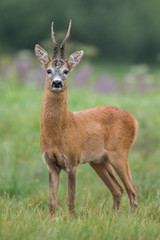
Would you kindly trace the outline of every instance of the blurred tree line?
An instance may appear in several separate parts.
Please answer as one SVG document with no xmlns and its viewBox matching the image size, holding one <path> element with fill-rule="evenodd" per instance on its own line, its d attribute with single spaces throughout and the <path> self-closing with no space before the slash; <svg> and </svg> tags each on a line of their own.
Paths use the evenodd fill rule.
<svg viewBox="0 0 160 240">
<path fill-rule="evenodd" d="M 50 27 L 51 21 L 55 20 L 55 30 L 58 37 L 58 32 L 64 32 L 67 30 L 69 19 L 72 19 L 71 41 L 84 44 L 95 46 L 99 53 L 97 57 L 112 60 L 132 61 L 133 62 L 148 61 L 156 62 L 160 57 L 160 1 L 156 0 L 86 0 L 32 0 L 23 1 L 21 0 L 0 0 L 0 49 L 1 53 L 8 53 L 16 51 L 20 49 L 33 49 L 35 44 L 43 42 L 50 38 Z"/>
</svg>

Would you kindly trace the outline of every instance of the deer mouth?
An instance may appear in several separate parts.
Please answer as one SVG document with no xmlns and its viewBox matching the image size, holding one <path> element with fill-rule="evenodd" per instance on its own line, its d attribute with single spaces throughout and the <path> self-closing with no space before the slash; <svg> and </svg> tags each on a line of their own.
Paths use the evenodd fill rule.
<svg viewBox="0 0 160 240">
<path fill-rule="evenodd" d="M 62 90 L 62 88 L 58 87 L 59 88 L 56 87 L 51 88 L 55 91 L 57 91 L 57 92 Z"/>
</svg>

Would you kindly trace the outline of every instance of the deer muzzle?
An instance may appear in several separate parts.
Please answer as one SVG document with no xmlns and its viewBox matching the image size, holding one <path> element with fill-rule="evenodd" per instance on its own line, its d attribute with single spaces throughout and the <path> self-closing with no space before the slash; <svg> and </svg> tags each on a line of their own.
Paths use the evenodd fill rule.
<svg viewBox="0 0 160 240">
<path fill-rule="evenodd" d="M 55 90 L 60 90 L 61 89 L 63 85 L 62 84 L 62 80 L 55 80 L 57 79 L 53 80 L 52 84 L 52 88 Z"/>
</svg>

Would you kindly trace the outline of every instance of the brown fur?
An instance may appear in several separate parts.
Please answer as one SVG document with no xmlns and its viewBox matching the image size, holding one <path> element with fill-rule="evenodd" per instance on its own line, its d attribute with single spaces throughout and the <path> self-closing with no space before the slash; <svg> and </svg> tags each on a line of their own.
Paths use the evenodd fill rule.
<svg viewBox="0 0 160 240">
<path fill-rule="evenodd" d="M 131 208 L 134 208 L 137 204 L 137 191 L 131 176 L 128 163 L 128 155 L 136 136 L 137 128 L 137 123 L 134 117 L 128 113 L 118 108 L 111 106 L 100 106 L 90 109 L 77 112 L 73 112 L 68 111 L 67 97 L 68 83 L 68 77 L 63 79 L 63 85 L 61 90 L 57 92 L 52 87 L 52 78 L 47 76 L 46 77 L 44 93 L 41 110 L 41 120 L 40 143 L 43 156 L 46 163 L 49 169 L 50 195 L 50 212 L 53 216 L 56 207 L 60 173 L 61 169 L 66 170 L 68 177 L 68 192 L 69 210 L 73 215 L 75 203 L 76 170 L 77 164 L 88 162 L 96 172 L 112 193 L 114 204 L 114 210 L 119 209 L 120 204 L 123 193 L 123 189 L 116 178 L 113 171 L 112 166 L 118 174 L 126 188 L 130 201 Z M 48 55 L 47 52 L 38 45 L 36 45 L 35 51 L 39 62 L 44 66 L 45 70 L 50 69 L 57 74 L 62 75 L 62 70 L 66 69 L 70 72 L 72 68 L 78 65 L 83 55 L 83 51 L 73 53 L 61 66 L 57 65 L 57 59 L 55 65 Z"/>
<path fill-rule="evenodd" d="M 131 177 L 128 165 L 128 154 L 136 135 L 136 120 L 128 113 L 115 107 L 109 106 L 100 106 L 95 108 L 73 113 L 68 111 L 67 102 L 67 87 L 63 92 L 57 93 L 51 92 L 47 87 L 48 82 L 46 78 L 46 84 L 42 103 L 41 116 L 41 125 L 40 140 L 42 152 L 43 154 L 47 152 L 50 157 L 50 161 L 54 163 L 52 167 L 48 162 L 46 156 L 44 156 L 50 170 L 50 175 L 56 171 L 55 182 L 59 181 L 59 172 L 57 175 L 57 170 L 52 170 L 55 168 L 66 170 L 68 174 L 69 208 L 73 213 L 75 194 L 75 169 L 79 163 L 89 162 L 93 168 L 108 187 L 113 195 L 114 205 L 114 209 L 119 209 L 121 198 L 123 193 L 123 189 L 116 179 L 111 166 L 115 169 L 123 182 L 127 190 L 130 200 L 131 207 L 137 206 L 136 194 L 136 190 Z M 51 200 L 50 207 L 50 212 L 54 213 L 57 200 L 57 185 L 55 188 L 55 192 L 52 193 L 53 182 L 50 180 L 51 184 L 50 195 Z"/>
</svg>

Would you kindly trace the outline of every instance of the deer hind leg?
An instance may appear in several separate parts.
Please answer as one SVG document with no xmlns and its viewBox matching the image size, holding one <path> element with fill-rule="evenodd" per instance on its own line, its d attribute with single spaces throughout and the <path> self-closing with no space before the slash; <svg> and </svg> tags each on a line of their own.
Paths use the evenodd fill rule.
<svg viewBox="0 0 160 240">
<path fill-rule="evenodd" d="M 112 194 L 114 203 L 113 208 L 115 210 L 119 210 L 119 205 L 120 207 L 121 200 L 123 193 L 123 189 L 122 187 L 117 180 L 115 176 L 111 166 L 109 162 L 108 161 L 104 161 L 104 162 L 98 164 L 91 162 L 90 161 L 90 166 L 95 170 L 98 175 L 106 185 L 108 187 Z"/>
<path fill-rule="evenodd" d="M 111 164 L 117 173 L 124 184 L 130 200 L 130 204 L 131 208 L 134 208 L 138 206 L 137 199 L 137 190 L 133 182 L 130 171 L 128 161 L 128 156 L 118 156 L 110 155 L 109 158 L 109 160 Z"/>
</svg>

